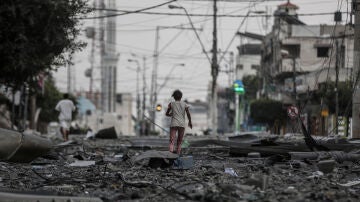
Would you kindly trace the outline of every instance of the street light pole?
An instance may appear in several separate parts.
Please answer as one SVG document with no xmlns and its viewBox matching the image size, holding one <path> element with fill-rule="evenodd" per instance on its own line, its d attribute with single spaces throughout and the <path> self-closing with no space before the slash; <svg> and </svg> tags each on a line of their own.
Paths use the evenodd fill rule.
<svg viewBox="0 0 360 202">
<path fill-rule="evenodd" d="M 139 77 L 140 69 L 140 65 L 138 61 L 139 60 L 128 59 L 128 62 L 135 62 L 137 65 L 136 73 L 137 71 L 136 78 L 136 101 L 137 115 L 136 132 L 138 136 L 140 133 L 139 128 L 141 115 L 140 108 L 140 101 L 139 84 Z"/>
<path fill-rule="evenodd" d="M 217 50 L 217 0 L 214 0 L 214 4 L 213 9 L 214 7 L 213 22 L 214 26 L 213 27 L 213 43 L 212 54 L 212 58 L 211 60 L 197 32 L 187 11 L 184 7 L 172 5 L 167 6 L 171 9 L 183 9 L 193 29 L 200 44 L 202 48 L 203 53 L 205 54 L 211 66 L 212 84 L 211 90 L 210 111 L 210 117 L 212 129 L 213 134 L 216 134 L 217 130 L 217 98 L 216 87 L 218 72 Z"/>
<path fill-rule="evenodd" d="M 212 94 L 211 103 L 211 111 L 210 109 L 211 115 L 212 134 L 217 134 L 217 89 L 216 91 L 217 85 L 217 79 L 219 68 L 218 69 L 217 50 L 217 0 L 214 0 L 213 13 L 213 39 L 212 54 L 211 71 L 212 79 L 212 83 L 211 96 Z"/>
<path fill-rule="evenodd" d="M 188 13 L 186 9 L 184 7 L 172 5 L 168 5 L 168 8 L 173 9 L 180 9 L 184 10 L 185 13 L 188 19 L 193 31 L 194 31 L 197 38 L 201 46 L 203 52 L 206 56 L 209 62 L 211 63 L 211 60 L 207 53 L 207 52 L 196 30 L 197 30 L 194 26 L 189 14 Z"/>
<path fill-rule="evenodd" d="M 151 86 L 150 105 L 150 114 L 151 120 L 155 122 L 155 107 L 157 100 L 157 91 L 156 93 L 157 85 L 157 80 L 158 62 L 158 51 L 159 33 L 160 27 L 158 26 L 156 27 L 155 42 L 155 48 L 153 58 L 153 66 L 151 82 Z M 152 132 L 153 130 L 154 132 L 155 127 L 152 123 L 150 127 Z"/>
</svg>

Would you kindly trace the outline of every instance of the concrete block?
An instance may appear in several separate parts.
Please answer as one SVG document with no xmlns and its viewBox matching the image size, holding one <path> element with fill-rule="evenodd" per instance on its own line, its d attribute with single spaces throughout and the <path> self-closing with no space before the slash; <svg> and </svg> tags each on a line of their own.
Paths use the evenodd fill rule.
<svg viewBox="0 0 360 202">
<path fill-rule="evenodd" d="M 261 156 L 259 152 L 252 152 L 248 153 L 248 158 L 260 158 Z"/>
<path fill-rule="evenodd" d="M 193 167 L 194 165 L 193 156 L 182 156 L 184 157 L 180 157 L 175 160 L 173 164 L 173 169 L 189 169 Z"/>
<path fill-rule="evenodd" d="M 324 161 L 319 161 L 317 164 L 317 166 L 319 170 L 320 171 L 324 173 L 329 173 L 333 171 L 335 167 L 336 163 L 335 160 L 322 160 Z"/>
</svg>

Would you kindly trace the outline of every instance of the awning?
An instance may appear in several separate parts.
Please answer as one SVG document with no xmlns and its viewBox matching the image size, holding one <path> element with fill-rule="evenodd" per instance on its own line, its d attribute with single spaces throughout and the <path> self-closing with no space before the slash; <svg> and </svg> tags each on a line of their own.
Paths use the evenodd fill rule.
<svg viewBox="0 0 360 202">
<path fill-rule="evenodd" d="M 87 111 L 88 111 L 92 112 L 96 110 L 96 108 L 94 104 L 88 99 L 82 96 L 77 99 L 77 105 L 78 111 L 80 115 L 86 115 Z"/>
</svg>

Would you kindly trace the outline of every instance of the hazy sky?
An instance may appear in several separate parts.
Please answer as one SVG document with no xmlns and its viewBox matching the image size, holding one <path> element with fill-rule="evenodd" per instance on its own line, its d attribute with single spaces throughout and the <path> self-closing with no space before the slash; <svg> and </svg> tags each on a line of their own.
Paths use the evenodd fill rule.
<svg viewBox="0 0 360 202">
<path fill-rule="evenodd" d="M 162 27 L 181 25 L 186 28 L 190 27 L 188 18 L 184 16 L 161 15 L 156 13 L 175 13 L 184 14 L 183 10 L 169 9 L 167 5 L 146 11 L 154 14 L 144 14 L 140 13 L 123 15 L 116 17 L 116 28 L 117 38 L 116 47 L 119 54 L 117 92 L 132 92 L 135 98 L 136 88 L 136 64 L 127 62 L 129 58 L 136 59 L 130 54 L 136 54 L 142 67 L 143 63 L 142 57 L 146 57 L 146 75 L 147 93 L 150 93 L 150 81 L 153 64 L 153 56 L 155 45 L 155 31 L 157 26 L 161 26 L 160 32 L 159 49 L 158 83 L 161 85 L 173 66 L 180 63 L 184 63 L 185 67 L 175 67 L 166 85 L 159 93 L 158 99 L 160 103 L 166 103 L 174 89 L 181 89 L 184 93 L 184 98 L 191 100 L 199 99 L 204 100 L 206 99 L 208 85 L 211 80 L 210 71 L 210 65 L 193 30 L 185 29 L 166 29 Z M 244 17 L 249 11 L 265 11 L 271 16 L 279 4 L 286 3 L 286 1 L 276 0 L 259 1 L 253 0 L 232 0 L 235 2 L 218 2 L 218 15 L 231 15 L 227 17 L 219 17 L 217 22 L 218 30 L 218 49 L 225 50 L 243 20 L 244 22 L 239 31 L 248 31 L 263 34 L 269 32 L 273 21 L 273 17 L 247 17 L 244 21 Z M 308 24 L 334 24 L 332 15 L 321 14 L 340 10 L 344 12 L 350 10 L 348 1 L 328 0 L 293 0 L 290 2 L 299 6 L 298 12 L 300 20 Z M 192 16 L 191 19 L 195 27 L 201 29 L 198 33 L 203 44 L 211 58 L 212 38 L 212 30 L 213 24 L 211 15 L 213 11 L 213 1 L 205 1 L 179 0 L 172 5 L 182 6 L 191 14 L 204 14 L 210 16 Z M 91 40 L 85 38 L 84 33 L 80 38 L 88 43 L 87 48 L 75 55 L 74 60 L 75 64 L 72 70 L 73 89 L 87 91 L 89 87 L 89 79 L 84 76 L 85 70 L 90 67 L 89 58 L 90 54 Z M 132 11 L 150 7 L 167 2 L 163 0 L 116 0 L 118 10 Z M 60 68 L 56 74 L 57 84 L 61 91 L 67 91 L 67 68 Z M 95 62 L 96 66 L 94 89 L 98 91 L 100 87 L 99 58 L 99 43 L 95 40 Z M 236 36 L 228 51 L 237 52 L 236 47 L 247 41 Z M 225 87 L 229 82 L 227 73 L 219 72 L 218 84 Z M 99 24 L 93 20 L 84 20 L 84 27 Z M 228 68 L 226 60 L 219 65 L 221 70 Z M 343 21 L 346 21 L 347 15 L 343 14 Z M 97 12 L 91 16 L 98 16 Z M 143 84 L 140 82 L 141 90 Z"/>
</svg>

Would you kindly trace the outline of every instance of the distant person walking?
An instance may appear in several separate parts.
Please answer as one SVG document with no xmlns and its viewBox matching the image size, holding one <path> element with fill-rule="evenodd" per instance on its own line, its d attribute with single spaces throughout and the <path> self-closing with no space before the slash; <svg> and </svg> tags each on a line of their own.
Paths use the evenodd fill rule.
<svg viewBox="0 0 360 202">
<path fill-rule="evenodd" d="M 177 142 L 177 146 L 176 153 L 179 154 L 181 153 L 181 146 L 183 138 L 185 131 L 186 124 L 185 121 L 185 113 L 186 113 L 188 120 L 188 125 L 191 129 L 192 128 L 192 124 L 191 117 L 189 110 L 189 106 L 183 101 L 181 101 L 182 96 L 182 92 L 179 90 L 175 90 L 172 95 L 172 97 L 176 100 L 169 103 L 168 108 L 165 115 L 171 117 L 170 130 L 170 138 L 169 151 L 175 153 L 174 148 L 176 133 L 178 134 Z"/>
<path fill-rule="evenodd" d="M 68 141 L 69 132 L 72 119 L 72 112 L 75 111 L 76 108 L 73 102 L 69 99 L 69 95 L 66 93 L 64 94 L 63 95 L 63 99 L 58 102 L 55 108 L 55 110 L 59 111 L 60 113 L 58 119 L 59 117 L 60 128 L 60 132 L 62 133 L 64 140 L 64 141 Z"/>
</svg>

